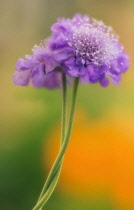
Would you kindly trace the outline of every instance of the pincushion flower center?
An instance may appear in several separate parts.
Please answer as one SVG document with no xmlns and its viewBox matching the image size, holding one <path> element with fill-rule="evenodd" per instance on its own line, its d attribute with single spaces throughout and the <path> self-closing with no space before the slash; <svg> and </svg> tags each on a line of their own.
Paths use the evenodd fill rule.
<svg viewBox="0 0 134 210">
<path fill-rule="evenodd" d="M 76 57 L 77 58 L 81 59 L 82 63 L 93 63 L 96 65 L 101 65 L 103 61 L 104 62 L 108 64 L 106 65 L 109 66 L 112 59 L 117 57 L 118 53 L 119 52 L 115 50 L 115 45 L 113 50 L 112 48 L 113 44 L 112 42 L 116 42 L 115 41 L 114 37 L 112 38 L 110 33 L 103 28 L 101 27 L 96 27 L 93 25 L 89 24 L 85 24 L 85 25 L 79 27 L 73 27 L 72 35 L 70 43 L 70 45 L 72 48 Z"/>
</svg>

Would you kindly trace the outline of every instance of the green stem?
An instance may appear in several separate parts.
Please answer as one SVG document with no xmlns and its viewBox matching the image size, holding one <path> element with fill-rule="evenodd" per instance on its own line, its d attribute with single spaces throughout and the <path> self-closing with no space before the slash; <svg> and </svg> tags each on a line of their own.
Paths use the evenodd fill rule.
<svg viewBox="0 0 134 210">
<path fill-rule="evenodd" d="M 62 76 L 62 115 L 61 130 L 61 138 L 60 145 L 62 145 L 63 140 L 64 140 L 66 128 L 66 106 L 67 102 L 66 104 L 67 98 L 67 89 L 66 80 L 66 76 L 64 73 Z M 48 188 L 50 188 L 49 191 L 50 191 L 51 188 L 55 188 L 57 181 L 56 183 L 56 179 L 58 181 L 59 176 L 61 171 L 62 166 L 62 162 L 60 166 L 61 167 L 59 167 L 54 176 L 50 187 Z M 42 197 L 45 192 L 46 185 L 45 187 L 45 184 L 38 199 L 38 203 L 39 201 Z M 40 210 L 42 209 L 41 207 Z M 49 194 L 49 192 L 47 193 Z"/>
<path fill-rule="evenodd" d="M 65 137 L 66 125 L 66 112 L 67 98 L 67 91 L 66 80 L 66 76 L 64 73 L 62 76 L 62 92 L 63 90 L 62 98 L 63 96 L 62 101 L 62 115 L 61 130 L 61 140 L 60 144 L 61 146 L 63 142 Z"/>
<path fill-rule="evenodd" d="M 76 104 L 77 93 L 79 81 L 79 77 L 75 78 L 73 92 L 72 103 L 70 115 L 69 123 L 67 132 L 64 140 L 61 147 L 59 154 L 56 159 L 50 172 L 48 177 L 46 181 L 46 183 L 43 189 L 44 189 L 44 192 L 46 192 L 42 198 L 41 199 L 33 209 L 33 210 L 37 210 L 41 208 L 46 202 L 50 196 L 53 190 L 53 187 L 56 186 L 56 181 L 57 175 L 54 177 L 55 173 L 56 175 L 56 172 L 62 163 L 62 159 L 66 150 L 70 139 L 73 123 L 74 115 Z M 52 184 L 50 187 L 50 184 L 54 178 L 54 185 L 52 186 Z"/>
</svg>

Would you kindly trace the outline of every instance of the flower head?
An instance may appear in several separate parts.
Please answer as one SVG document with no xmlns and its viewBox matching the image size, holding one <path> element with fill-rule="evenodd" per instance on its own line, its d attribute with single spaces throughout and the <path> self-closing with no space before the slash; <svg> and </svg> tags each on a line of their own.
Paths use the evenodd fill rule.
<svg viewBox="0 0 134 210">
<path fill-rule="evenodd" d="M 118 36 L 114 35 L 112 28 L 105 26 L 103 22 L 95 20 L 96 19 L 91 19 L 87 16 L 83 16 L 76 13 L 72 20 L 63 18 L 57 20 L 59 21 L 52 26 L 52 35 L 49 41 L 49 48 L 53 51 L 55 60 L 64 66 L 68 75 L 72 77 L 80 77 L 85 80 L 89 83 L 94 83 L 99 82 L 103 87 L 108 86 L 109 80 L 106 76 L 111 77 L 114 84 L 118 84 L 121 78 L 121 73 L 126 71 L 129 66 L 129 58 L 125 52 L 122 45 L 118 42 Z"/>
<path fill-rule="evenodd" d="M 29 84 L 30 80 L 31 80 L 33 86 L 36 87 L 44 87 L 52 89 L 60 86 L 61 80 L 61 74 L 60 72 L 56 70 L 57 64 L 55 60 L 53 58 L 52 52 L 51 52 L 46 48 L 43 46 L 43 42 L 40 46 L 35 45 L 34 49 L 33 50 L 32 49 L 33 53 L 32 55 L 27 55 L 24 57 L 28 60 L 21 59 L 23 58 L 18 59 L 16 66 L 16 68 L 17 72 L 13 75 L 13 80 L 15 85 L 26 86 Z"/>
<path fill-rule="evenodd" d="M 51 27 L 52 33 L 49 39 L 43 43 L 39 46 L 34 47 L 32 55 L 26 55 L 26 60 L 19 58 L 16 67 L 17 72 L 13 76 L 13 80 L 16 85 L 27 86 L 31 80 L 33 86 L 38 87 L 43 87 L 52 88 L 59 87 L 61 82 L 61 76 L 63 72 L 69 77 L 73 78 L 76 77 L 80 77 L 80 81 L 85 81 L 91 84 L 99 82 L 103 87 L 107 87 L 109 84 L 109 79 L 111 79 L 114 84 L 118 86 L 118 83 L 121 79 L 121 74 L 126 71 L 129 67 L 129 58 L 119 40 L 118 36 L 114 34 L 113 29 L 110 27 L 105 26 L 103 22 L 90 18 L 86 15 L 83 16 L 77 13 L 72 19 L 61 18 Z M 56 70 L 60 67 L 60 71 Z"/>
</svg>

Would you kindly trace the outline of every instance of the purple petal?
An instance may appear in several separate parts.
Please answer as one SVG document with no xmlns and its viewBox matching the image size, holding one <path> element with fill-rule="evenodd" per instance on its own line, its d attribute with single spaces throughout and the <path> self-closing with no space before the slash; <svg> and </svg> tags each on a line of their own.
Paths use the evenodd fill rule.
<svg viewBox="0 0 134 210">
<path fill-rule="evenodd" d="M 67 66 L 73 63 L 74 63 L 74 57 L 69 58 L 66 62 L 65 60 L 65 63 Z"/>
<path fill-rule="evenodd" d="M 107 87 L 108 86 L 110 82 L 108 78 L 105 77 L 105 74 L 104 74 L 100 77 L 99 82 L 102 87 Z"/>
<path fill-rule="evenodd" d="M 49 89 L 53 89 L 59 87 L 60 87 L 61 83 L 61 73 L 56 71 L 53 71 L 46 74 L 44 69 L 44 65 L 42 63 L 41 65 L 37 67 L 35 72 L 33 76 L 32 77 L 32 84 L 33 86 L 38 88 L 41 87 L 45 87 Z"/>
<path fill-rule="evenodd" d="M 32 77 L 32 85 L 35 87 L 39 87 L 43 86 L 44 82 L 45 74 L 45 69 L 43 64 L 41 64 L 35 68 L 37 69 L 33 71 L 35 72 L 34 73 Z"/>
<path fill-rule="evenodd" d="M 64 52 L 59 52 L 54 54 L 54 59 L 58 61 L 64 60 L 69 58 L 70 56 L 70 55 L 63 51 Z"/>
<path fill-rule="evenodd" d="M 118 84 L 121 79 L 121 75 L 120 74 L 118 75 L 112 75 L 111 78 L 112 76 L 112 81 L 114 85 L 119 86 L 119 84 Z"/>
<path fill-rule="evenodd" d="M 66 30 L 66 26 L 65 28 L 62 24 L 58 23 L 56 23 L 52 25 L 51 29 L 54 33 L 56 31 L 61 32 L 65 32 Z"/>
<path fill-rule="evenodd" d="M 16 66 L 16 70 L 20 71 L 25 70 L 26 70 L 30 69 L 33 65 L 34 64 L 33 61 L 29 60 L 25 60 L 21 58 L 19 59 L 18 60 Z"/>
<path fill-rule="evenodd" d="M 54 71 L 52 72 L 51 72 L 45 75 L 44 79 L 44 83 L 43 86 L 49 89 L 52 89 L 57 88 L 61 86 L 61 73 L 59 72 Z"/>
<path fill-rule="evenodd" d="M 121 72 L 125 72 L 129 67 L 130 65 L 129 61 L 129 57 L 126 55 L 124 56 L 122 56 L 118 57 L 117 62 L 118 60 L 118 68 L 119 68 Z"/>
<path fill-rule="evenodd" d="M 27 86 L 29 82 L 31 74 L 31 70 L 26 70 L 28 71 L 19 71 L 13 74 L 15 75 L 12 76 L 14 84 L 20 86 Z"/>
</svg>

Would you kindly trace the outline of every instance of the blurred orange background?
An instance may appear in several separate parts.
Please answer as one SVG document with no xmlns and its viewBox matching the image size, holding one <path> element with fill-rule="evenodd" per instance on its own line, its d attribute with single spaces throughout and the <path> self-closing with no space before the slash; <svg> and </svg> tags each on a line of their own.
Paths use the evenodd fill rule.
<svg viewBox="0 0 134 210">
<path fill-rule="evenodd" d="M 66 153 L 63 167 L 59 184 L 59 190 L 67 193 L 71 196 L 79 199 L 85 197 L 95 199 L 105 194 L 110 197 L 115 205 L 115 209 L 128 209 L 134 207 L 134 171 L 133 167 L 134 159 L 134 134 L 133 125 L 134 119 L 130 116 L 125 116 L 125 114 L 120 112 L 116 113 L 113 118 L 113 116 L 105 116 L 99 120 L 95 120 L 88 117 L 86 115 L 82 110 L 78 110 L 76 115 L 75 124 L 70 144 L 68 149 Z M 52 133 L 51 133 L 47 143 L 44 148 L 45 148 L 44 154 L 44 161 L 49 170 L 55 158 L 59 148 L 59 144 L 56 144 L 60 138 L 60 125 L 59 127 L 54 128 Z"/>
</svg>

